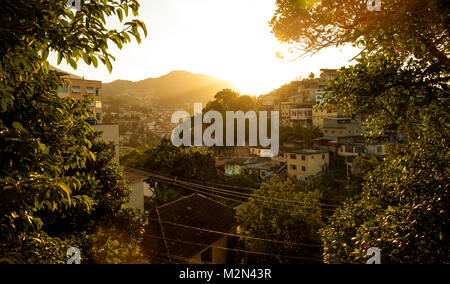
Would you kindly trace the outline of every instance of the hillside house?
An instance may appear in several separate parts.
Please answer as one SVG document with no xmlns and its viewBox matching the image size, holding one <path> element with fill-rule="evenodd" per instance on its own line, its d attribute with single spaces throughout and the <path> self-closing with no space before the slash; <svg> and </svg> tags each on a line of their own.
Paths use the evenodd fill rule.
<svg viewBox="0 0 450 284">
<path fill-rule="evenodd" d="M 236 234 L 235 210 L 219 202 L 199 194 L 194 194 L 156 208 L 150 212 L 149 225 L 147 226 L 142 247 L 144 255 L 152 263 L 209 264 L 226 264 L 229 256 L 229 251 L 225 248 L 229 248 L 227 233 Z M 223 234 L 214 232 L 223 232 Z"/>
</svg>

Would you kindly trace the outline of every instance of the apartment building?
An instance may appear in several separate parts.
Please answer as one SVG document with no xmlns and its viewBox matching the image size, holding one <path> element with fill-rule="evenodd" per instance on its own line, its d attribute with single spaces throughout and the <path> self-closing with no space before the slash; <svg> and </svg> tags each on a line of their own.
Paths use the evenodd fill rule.
<svg viewBox="0 0 450 284">
<path fill-rule="evenodd" d="M 362 125 L 360 121 L 352 119 L 351 117 L 327 117 L 323 119 L 323 132 L 324 136 L 329 137 L 341 137 L 360 136 L 362 133 Z"/>
<path fill-rule="evenodd" d="M 300 103 L 311 103 L 311 104 L 315 102 L 317 93 L 319 91 L 319 87 L 318 86 L 315 88 L 305 88 L 301 86 L 300 86 L 298 90 L 298 95 L 294 97 L 297 99 L 301 99 Z"/>
<path fill-rule="evenodd" d="M 309 181 L 323 173 L 324 173 L 329 164 L 329 153 L 330 152 L 326 151 L 307 149 L 300 150 L 290 150 L 285 152 L 285 161 L 287 161 L 287 169 L 288 177 L 292 178 L 296 180 L 308 182 Z"/>
<path fill-rule="evenodd" d="M 323 131 L 324 125 L 324 119 L 327 118 L 336 118 L 339 116 L 338 112 L 333 110 L 329 108 L 325 108 L 321 109 L 318 105 L 314 105 L 316 106 L 313 106 L 312 117 L 312 122 L 313 126 L 318 128 L 322 131 Z"/>
<path fill-rule="evenodd" d="M 312 124 L 312 108 L 310 107 L 304 106 L 300 106 L 291 109 L 291 113 L 290 120 L 291 126 L 298 125 L 302 125 L 300 126 L 306 127 Z"/>
<path fill-rule="evenodd" d="M 102 83 L 101 81 L 91 80 L 87 80 L 82 77 L 52 67 L 51 69 L 59 73 L 61 77 L 69 79 L 70 83 L 62 87 L 58 91 L 58 95 L 61 97 L 69 97 L 75 100 L 82 100 L 88 98 L 94 99 L 90 107 L 95 115 L 87 120 L 92 126 L 94 130 L 102 133 L 100 139 L 106 142 L 115 142 L 115 162 L 119 164 L 119 147 L 120 143 L 119 128 L 118 124 L 103 124 L 103 116 L 101 95 Z"/>
<path fill-rule="evenodd" d="M 284 127 L 286 127 L 290 125 L 291 108 L 295 107 L 295 103 L 289 102 L 282 102 L 281 105 L 281 125 Z"/>
<path fill-rule="evenodd" d="M 291 98 L 291 101 L 281 103 L 281 124 L 284 128 L 288 126 L 292 127 L 295 125 L 300 125 L 305 127 L 312 124 L 312 104 L 304 104 L 300 103 L 301 99 L 297 101 Z"/>
<path fill-rule="evenodd" d="M 339 70 L 335 69 L 320 69 L 321 72 L 320 77 L 321 81 L 324 82 L 328 82 L 334 79 L 339 76 L 340 76 L 340 74 Z"/>
<path fill-rule="evenodd" d="M 355 164 L 355 158 L 360 157 L 370 158 L 371 157 L 381 158 L 387 155 L 386 149 L 384 143 L 376 143 L 368 144 L 362 141 L 356 141 L 362 139 L 352 139 L 355 141 L 348 141 L 346 142 L 342 141 L 339 146 L 337 153 L 338 155 L 345 158 L 345 163 L 347 166 L 349 172 L 356 173 L 361 170 Z"/>
<path fill-rule="evenodd" d="M 70 79 L 70 84 L 64 86 L 59 89 L 59 95 L 62 97 L 68 97 L 72 98 L 76 100 L 81 100 L 87 98 L 93 98 L 93 101 L 91 105 L 91 109 L 93 110 L 96 123 L 102 123 L 103 119 L 102 103 L 101 98 L 102 81 L 87 80 L 78 76 L 71 74 L 66 73 L 65 75 Z"/>
</svg>

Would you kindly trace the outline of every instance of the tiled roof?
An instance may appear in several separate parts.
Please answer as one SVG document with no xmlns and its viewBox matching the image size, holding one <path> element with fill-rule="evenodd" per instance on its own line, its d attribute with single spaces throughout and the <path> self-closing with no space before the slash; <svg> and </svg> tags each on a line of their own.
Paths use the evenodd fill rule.
<svg viewBox="0 0 450 284">
<path fill-rule="evenodd" d="M 157 208 L 150 211 L 150 220 L 144 236 L 143 249 L 144 255 L 168 259 L 167 254 L 178 256 L 185 258 L 190 258 L 203 251 L 208 247 L 223 237 L 224 235 L 171 224 L 168 223 L 180 224 L 185 226 L 206 229 L 211 231 L 230 232 L 235 228 L 235 213 L 234 209 L 216 201 L 199 194 L 193 194 Z M 196 243 L 201 245 L 187 244 L 189 243 Z M 183 242 L 172 241 L 170 240 L 177 240 Z M 180 262 L 179 258 L 176 262 Z"/>
</svg>

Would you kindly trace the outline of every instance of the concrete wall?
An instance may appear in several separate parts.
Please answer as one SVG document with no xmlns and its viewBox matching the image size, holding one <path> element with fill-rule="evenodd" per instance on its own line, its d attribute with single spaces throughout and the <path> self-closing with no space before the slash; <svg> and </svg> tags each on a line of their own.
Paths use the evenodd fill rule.
<svg viewBox="0 0 450 284">
<path fill-rule="evenodd" d="M 361 123 L 357 121 L 350 118 L 324 118 L 323 123 L 323 128 L 324 136 L 329 137 L 339 137 L 358 136 L 362 134 L 362 128 Z"/>
<path fill-rule="evenodd" d="M 227 264 L 228 250 L 215 248 L 212 248 L 212 264 Z M 187 262 L 190 264 L 200 264 L 202 263 L 201 258 L 201 254 L 208 249 L 210 248 L 206 246 L 204 250 L 193 257 Z M 227 248 L 227 244 L 228 240 L 227 236 L 224 236 L 224 237 L 218 240 L 218 241 L 211 245 L 211 246 L 218 247 L 223 247 Z"/>
<path fill-rule="evenodd" d="M 114 142 L 115 144 L 115 160 L 118 165 L 119 163 L 119 138 L 120 140 L 119 131 L 119 125 L 117 124 L 97 124 L 99 125 L 94 125 L 93 128 L 94 130 L 103 132 L 100 138 L 102 141 L 109 142 Z"/>
<path fill-rule="evenodd" d="M 131 207 L 144 210 L 144 196 L 145 182 L 141 181 L 143 182 L 136 182 L 131 184 L 132 192 L 131 194 L 129 203 L 127 205 Z"/>
</svg>

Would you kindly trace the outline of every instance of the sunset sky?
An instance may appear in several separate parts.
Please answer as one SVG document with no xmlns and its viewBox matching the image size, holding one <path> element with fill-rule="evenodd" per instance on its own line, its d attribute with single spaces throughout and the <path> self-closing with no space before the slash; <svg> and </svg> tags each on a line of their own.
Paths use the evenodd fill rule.
<svg viewBox="0 0 450 284">
<path fill-rule="evenodd" d="M 137 81 L 152 77 L 158 77 L 175 70 L 183 70 L 195 73 L 200 73 L 231 81 L 236 85 L 240 93 L 256 95 L 264 94 L 300 76 L 307 77 L 311 71 L 318 75 L 321 68 L 338 68 L 344 65 L 349 65 L 349 60 L 359 52 L 353 48 L 332 48 L 308 58 L 295 61 L 286 59 L 281 60 L 276 57 L 277 50 L 284 53 L 285 49 L 270 32 L 269 22 L 276 8 L 274 0 L 140 0 L 141 6 L 139 19 L 146 23 L 149 34 L 142 44 L 132 43 L 119 50 L 111 47 L 112 54 L 117 58 L 111 75 L 103 64 L 97 69 L 80 62 L 77 71 L 62 63 L 59 68 L 90 79 L 110 82 L 119 79 Z M 56 65 L 56 55 L 51 55 L 50 64 Z M 290 59 L 296 56 L 284 54 Z"/>
</svg>

